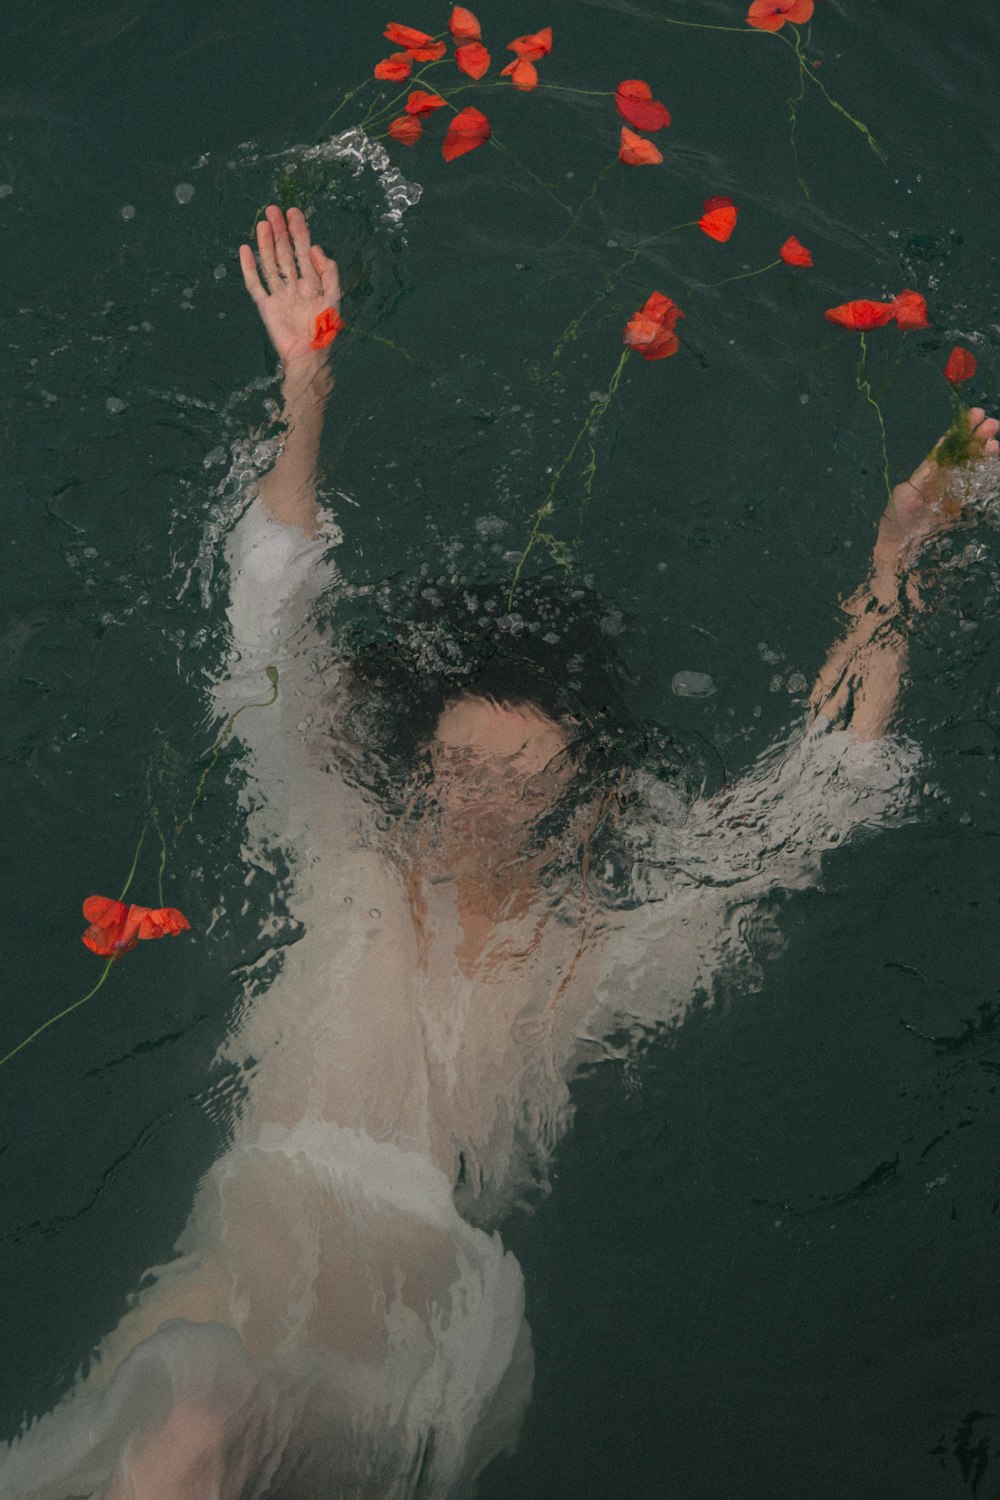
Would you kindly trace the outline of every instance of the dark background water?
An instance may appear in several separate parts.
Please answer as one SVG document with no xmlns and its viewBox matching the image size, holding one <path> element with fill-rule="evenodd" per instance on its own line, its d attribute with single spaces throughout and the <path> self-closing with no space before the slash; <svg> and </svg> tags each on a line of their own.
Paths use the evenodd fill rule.
<svg viewBox="0 0 1000 1500">
<path fill-rule="evenodd" d="M 663 169 L 610 173 L 578 233 L 553 250 L 567 216 L 495 150 L 444 166 L 431 139 L 393 156 L 425 193 L 398 233 L 381 226 L 371 186 L 320 198 L 313 230 L 343 260 L 349 300 L 328 446 L 353 582 L 476 557 L 502 575 L 595 391 L 607 389 L 625 316 L 657 286 L 685 307 L 685 346 L 674 361 L 630 365 L 604 424 L 578 568 L 625 617 L 637 710 L 706 737 L 735 772 L 795 716 L 794 674 L 813 675 L 837 626 L 836 599 L 861 577 L 883 497 L 874 425 L 853 384 L 854 347 L 820 316 L 832 302 L 914 286 L 929 296 L 934 331 L 872 335 L 872 370 L 886 413 L 894 478 L 920 457 L 949 416 L 940 365 L 956 337 L 978 351 L 977 398 L 994 390 L 1000 318 L 997 73 L 1000 17 L 982 5 L 818 0 L 813 46 L 823 82 L 880 140 L 885 165 L 810 86 L 798 118 L 799 188 L 784 103 L 797 88 L 794 58 L 774 38 L 671 28 L 661 16 L 739 25 L 743 4 L 713 0 L 659 7 L 559 0 L 540 13 L 515 3 L 478 11 L 496 56 L 505 37 L 552 23 L 557 37 L 546 80 L 589 90 L 646 77 L 674 112 Z M 539 1373 L 520 1451 L 483 1477 L 483 1496 L 926 1497 L 992 1496 L 1000 1486 L 997 1129 L 997 532 L 985 521 L 962 535 L 914 644 L 904 726 L 926 750 L 928 784 L 918 822 L 830 857 L 822 890 L 791 896 L 778 912 L 785 943 L 756 991 L 728 981 L 677 1030 L 582 1078 L 550 1198 L 504 1228 L 525 1270 Z M 175 822 L 212 738 L 202 688 L 220 649 L 221 599 L 202 600 L 196 567 L 224 443 L 262 414 L 261 397 L 230 398 L 270 368 L 233 256 L 273 178 L 272 154 L 315 141 L 330 110 L 382 54 L 386 19 L 438 29 L 448 9 L 386 13 L 372 4 L 57 4 L 5 12 L 0 93 L 0 198 L 4 548 L 0 663 L 7 700 L 0 732 L 5 787 L 3 1048 L 93 983 L 96 962 L 78 943 L 82 896 L 121 887 L 145 813 L 150 775 Z M 167 871 L 167 898 L 190 912 L 198 937 L 136 952 L 89 1007 L 60 1025 L 0 1076 L 4 1288 L 0 1404 L 5 1431 L 50 1403 L 109 1326 L 145 1267 L 167 1257 L 197 1178 L 224 1141 L 238 1083 L 210 1066 L 242 989 L 275 883 L 236 877 L 235 767 L 225 760 Z M 577 203 L 617 145 L 611 100 L 541 92 L 484 96 L 498 138 Z M 562 328 L 593 296 L 619 245 L 696 216 L 710 192 L 731 192 L 743 215 L 727 247 L 688 231 L 657 247 L 552 375 L 548 360 Z M 691 286 L 765 264 L 790 231 L 812 248 L 817 267 L 699 292 Z M 719 692 L 704 703 L 672 698 L 670 678 L 684 668 L 711 672 Z M 580 483 L 571 474 L 553 528 L 573 537 Z M 136 899 L 153 900 L 156 854 L 145 850 Z"/>
</svg>

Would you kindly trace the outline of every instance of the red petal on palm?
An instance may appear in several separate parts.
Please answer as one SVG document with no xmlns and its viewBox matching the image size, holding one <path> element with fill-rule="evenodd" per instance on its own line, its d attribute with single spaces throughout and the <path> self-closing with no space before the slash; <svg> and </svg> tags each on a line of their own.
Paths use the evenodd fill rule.
<svg viewBox="0 0 1000 1500">
<path fill-rule="evenodd" d="M 425 47 L 432 42 L 432 37 L 426 32 L 397 23 L 393 22 L 388 24 L 383 34 L 389 41 L 412 52 L 416 49 Z"/>
<path fill-rule="evenodd" d="M 731 236 L 736 226 L 738 211 L 730 197 L 717 195 L 705 200 L 703 214 L 697 222 L 700 229 L 711 238 L 719 242 L 726 242 Z"/>
<path fill-rule="evenodd" d="M 952 350 L 944 368 L 945 378 L 951 382 L 957 383 L 970 379 L 977 373 L 977 361 L 975 356 L 972 352 L 961 346 L 955 346 Z"/>
<path fill-rule="evenodd" d="M 826 310 L 824 315 L 828 320 L 851 330 L 863 332 L 884 326 L 892 320 L 895 314 L 894 304 L 880 302 L 869 299 L 856 299 Z"/>
<path fill-rule="evenodd" d="M 374 76 L 378 79 L 386 81 L 402 81 L 409 77 L 412 70 L 413 62 L 412 56 L 407 52 L 398 52 L 379 62 L 374 69 Z"/>
<path fill-rule="evenodd" d="M 670 113 L 662 103 L 654 99 L 649 85 L 641 80 L 626 80 L 618 84 L 615 95 L 618 113 L 638 130 L 654 132 L 672 123 Z"/>
<path fill-rule="evenodd" d="M 507 49 L 515 52 L 519 58 L 529 62 L 536 62 L 552 52 L 553 35 L 551 26 L 532 34 L 526 34 L 515 39 L 509 44 Z"/>
<path fill-rule="evenodd" d="M 481 146 L 490 138 L 490 124 L 486 116 L 473 107 L 468 107 L 460 112 L 451 122 L 442 146 L 442 154 L 445 160 L 449 162 Z"/>
<path fill-rule="evenodd" d="M 145 909 L 135 908 L 142 912 L 137 929 L 137 937 L 142 940 L 156 939 L 169 935 L 175 935 L 190 928 L 190 921 L 178 910 L 173 908 Z"/>
<path fill-rule="evenodd" d="M 329 346 L 336 338 L 346 325 L 335 308 L 328 307 L 319 314 L 315 321 L 314 335 L 310 347 L 317 350 L 321 350 Z"/>
<path fill-rule="evenodd" d="M 411 147 L 419 141 L 423 133 L 423 127 L 420 120 L 410 115 L 405 114 L 392 120 L 387 127 L 388 133 L 393 139 L 404 146 Z"/>
<path fill-rule="evenodd" d="M 931 325 L 927 317 L 927 306 L 925 298 L 920 294 L 910 289 L 906 289 L 893 300 L 893 314 L 898 326 L 903 329 L 918 330 L 929 329 Z"/>
<path fill-rule="evenodd" d="M 800 267 L 812 267 L 814 263 L 810 251 L 802 245 L 796 236 L 792 235 L 783 243 L 779 250 L 779 256 L 787 264 Z"/>
<path fill-rule="evenodd" d="M 422 89 L 415 89 L 409 95 L 405 105 L 406 113 L 413 116 L 422 116 L 446 105 L 446 100 L 441 96 Z"/>
<path fill-rule="evenodd" d="M 663 155 L 654 144 L 623 126 L 621 130 L 620 145 L 618 158 L 621 163 L 634 166 L 660 164 L 663 159 Z"/>
<path fill-rule="evenodd" d="M 489 69 L 491 61 L 490 55 L 486 48 L 478 41 L 473 41 L 456 48 L 455 55 L 456 64 L 462 72 L 476 80 L 482 78 Z"/>
<path fill-rule="evenodd" d="M 539 81 L 537 70 L 533 63 L 521 58 L 517 58 L 501 70 L 501 76 L 510 76 L 514 87 L 522 91 L 529 91 L 535 88 Z"/>
<path fill-rule="evenodd" d="M 454 6 L 448 24 L 448 28 L 456 42 L 481 41 L 481 27 L 476 15 L 466 8 L 459 6 Z"/>
</svg>

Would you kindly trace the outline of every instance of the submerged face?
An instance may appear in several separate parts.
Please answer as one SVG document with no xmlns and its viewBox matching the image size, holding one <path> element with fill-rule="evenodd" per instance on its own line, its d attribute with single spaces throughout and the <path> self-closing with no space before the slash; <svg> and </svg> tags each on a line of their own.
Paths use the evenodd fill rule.
<svg viewBox="0 0 1000 1500">
<path fill-rule="evenodd" d="M 535 821 L 553 806 L 574 774 L 567 733 L 556 721 L 533 704 L 501 702 L 467 692 L 447 702 L 440 716 L 429 748 L 436 801 L 446 817 L 459 820 L 466 835 L 495 836 Z"/>
</svg>

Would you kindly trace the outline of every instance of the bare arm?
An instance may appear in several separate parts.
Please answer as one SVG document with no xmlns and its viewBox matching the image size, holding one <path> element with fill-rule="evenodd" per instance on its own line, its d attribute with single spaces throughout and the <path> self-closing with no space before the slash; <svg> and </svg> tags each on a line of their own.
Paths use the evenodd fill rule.
<svg viewBox="0 0 1000 1500">
<path fill-rule="evenodd" d="M 287 429 L 283 448 L 272 469 L 262 479 L 259 495 L 275 520 L 315 534 L 318 518 L 316 486 L 320 442 L 327 404 L 333 383 L 328 360 L 329 348 L 318 350 L 312 346 L 317 318 L 327 307 L 339 312 L 340 286 L 337 264 L 311 243 L 305 216 L 296 207 L 288 210 L 287 221 L 281 210 L 272 204 L 257 227 L 257 257 L 247 244 L 240 246 L 240 263 L 246 285 L 283 365 L 283 421 Z"/>
<path fill-rule="evenodd" d="M 908 655 L 906 607 L 921 608 L 918 579 L 914 570 L 921 544 L 928 536 L 953 524 L 960 514 L 958 505 L 948 497 L 948 471 L 938 466 L 932 453 L 906 482 L 895 487 L 891 504 L 881 518 L 869 578 L 841 605 L 847 618 L 847 630 L 828 656 L 811 694 L 812 707 L 840 727 L 848 728 L 856 741 L 876 740 L 885 733 L 894 715 Z M 969 412 L 970 429 L 984 456 L 997 456 L 998 420 L 986 418 L 981 407 Z"/>
</svg>

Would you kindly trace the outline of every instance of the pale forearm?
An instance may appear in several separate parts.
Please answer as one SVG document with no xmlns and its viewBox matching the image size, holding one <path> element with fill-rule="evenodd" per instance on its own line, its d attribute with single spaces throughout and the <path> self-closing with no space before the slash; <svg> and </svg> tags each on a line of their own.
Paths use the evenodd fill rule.
<svg viewBox="0 0 1000 1500">
<path fill-rule="evenodd" d="M 896 709 L 908 655 L 903 604 L 908 583 L 897 567 L 877 560 L 871 576 L 842 606 L 847 622 L 845 633 L 830 652 L 819 674 L 811 696 L 812 708 L 838 726 L 849 728 L 855 740 L 877 739 L 887 731 Z"/>
<path fill-rule="evenodd" d="M 299 527 L 311 535 L 316 532 L 319 516 L 316 489 L 319 465 L 320 444 L 328 400 L 334 386 L 328 363 L 324 359 L 303 364 L 293 364 L 287 369 L 282 384 L 282 420 L 286 429 L 282 449 L 273 467 L 261 480 L 260 497 L 276 521 Z"/>
</svg>

